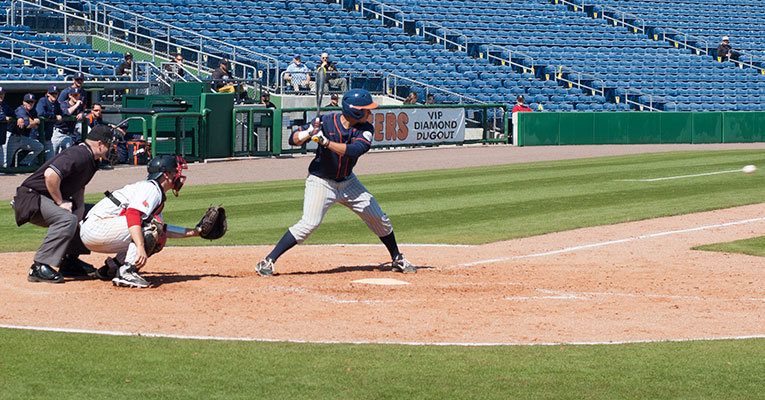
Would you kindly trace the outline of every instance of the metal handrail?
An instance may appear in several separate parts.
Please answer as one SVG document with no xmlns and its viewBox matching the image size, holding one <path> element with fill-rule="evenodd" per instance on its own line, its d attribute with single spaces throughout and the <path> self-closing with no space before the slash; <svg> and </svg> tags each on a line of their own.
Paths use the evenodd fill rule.
<svg viewBox="0 0 765 400">
<path fill-rule="evenodd" d="M 524 72 L 529 68 L 530 68 L 533 74 L 535 70 L 535 65 L 536 61 L 534 57 L 526 53 L 519 51 L 511 50 L 505 46 L 494 44 L 485 44 L 487 51 L 487 59 L 493 59 L 499 61 L 504 65 L 505 62 L 518 67 L 523 68 Z M 519 54 L 531 61 L 531 66 L 529 67 L 525 65 L 517 63 L 512 60 L 512 54 Z M 499 49 L 500 54 L 503 52 L 507 54 L 507 58 L 500 57 L 495 55 L 491 53 L 491 48 L 495 48 Z"/>
<path fill-rule="evenodd" d="M 260 69 L 266 71 L 266 77 L 269 82 L 272 68 L 278 77 L 280 70 L 280 64 L 278 59 L 265 54 L 261 53 L 208 36 L 152 18 L 102 2 L 93 3 L 94 20 L 98 20 L 100 6 L 100 14 L 103 18 L 102 25 L 106 25 L 107 17 L 129 24 L 133 25 L 134 31 L 127 30 L 130 34 L 137 35 L 139 28 L 157 34 L 165 35 L 168 39 L 164 40 L 147 36 L 153 41 L 158 40 L 167 44 L 169 49 L 171 45 L 175 47 L 182 47 L 186 50 L 197 53 L 198 71 L 204 69 L 200 60 L 209 56 L 218 57 L 220 56 L 202 50 L 206 43 L 221 46 L 220 51 L 224 53 L 223 49 L 231 50 L 229 62 L 235 65 L 240 65 L 246 70 L 250 65 L 237 61 L 240 57 L 252 56 L 245 59 L 256 64 L 265 64 L 265 68 Z M 171 32 L 180 32 L 196 38 L 198 42 L 191 41 L 181 38 L 175 38 L 177 43 L 170 42 Z M 139 25 L 139 22 L 148 22 L 162 26 L 165 31 L 161 31 Z M 123 13 L 134 17 L 133 21 L 122 19 L 110 14 L 107 10 L 118 13 Z M 188 45 L 199 46 L 197 51 Z M 254 72 L 252 76 L 258 76 Z"/>
<path fill-rule="evenodd" d="M 463 99 L 466 99 L 472 102 L 480 104 L 486 104 L 486 102 L 467 96 L 428 84 L 409 78 L 392 73 L 385 74 L 386 94 L 397 99 L 403 99 L 404 97 L 397 94 L 391 89 L 399 86 L 399 81 L 410 83 L 417 85 L 422 86 L 426 89 L 426 96 L 432 91 L 446 94 L 458 97 L 460 104 L 464 103 Z M 393 85 L 391 85 L 391 80 L 393 80 Z"/>
<path fill-rule="evenodd" d="M 468 37 L 462 33 L 453 29 L 444 27 L 443 25 L 430 21 L 419 21 L 423 24 L 421 33 L 423 38 L 427 39 L 431 38 L 435 39 L 436 43 L 440 44 L 442 40 L 444 44 L 444 48 L 448 48 L 449 44 L 456 47 L 458 51 L 467 53 L 468 49 Z M 451 32 L 452 36 L 456 36 L 462 39 L 463 43 L 458 43 L 447 38 L 447 32 Z M 436 34 L 428 30 L 428 26 L 434 27 L 438 31 L 444 32 L 443 36 Z"/>
<path fill-rule="evenodd" d="M 77 54 L 67 52 L 60 49 L 54 49 L 11 37 L 4 34 L 0 34 L 0 39 L 6 40 L 11 42 L 11 50 L 0 49 L 3 53 L 11 55 L 11 59 L 15 56 L 24 59 L 28 59 L 42 63 L 46 66 L 51 66 L 71 71 L 78 72 L 82 70 L 82 64 L 83 60 L 103 67 L 104 66 L 114 68 L 114 65 L 102 62 L 94 59 L 90 59 Z M 65 57 L 75 58 L 79 60 L 78 69 L 59 65 L 54 62 L 48 60 L 48 53 L 53 53 Z M 24 46 L 18 49 L 33 48 L 44 50 L 45 54 L 42 60 L 37 58 L 28 56 L 21 54 L 21 51 L 16 51 L 14 43 L 24 43 Z M 89 72 L 84 74 L 92 76 Z"/>
<path fill-rule="evenodd" d="M 376 0 L 360 0 L 357 6 L 357 11 L 361 11 L 363 16 L 364 9 L 374 15 L 375 19 L 380 19 L 382 24 L 385 24 L 386 20 L 392 21 L 398 28 L 399 24 L 403 29 L 405 22 L 405 12 L 402 10 L 394 6 L 388 5 Z M 387 8 L 401 14 L 401 19 L 400 21 L 394 18 L 388 17 L 385 12 Z M 382 7 L 382 12 L 378 12 L 370 8 L 365 7 L 365 2 L 376 4 Z"/>
<path fill-rule="evenodd" d="M 630 88 L 625 88 L 625 103 L 629 104 L 633 104 L 642 107 L 647 107 L 651 111 L 658 111 L 660 112 L 665 110 L 658 109 L 654 107 L 654 103 L 670 104 L 674 104 L 674 111 L 678 111 L 678 104 L 662 97 L 646 93 L 639 90 Z M 638 95 L 638 97 L 645 96 L 649 97 L 649 103 L 648 105 L 635 101 L 628 99 L 631 92 Z"/>
<path fill-rule="evenodd" d="M 341 71 L 332 71 L 332 73 L 338 73 L 337 77 L 346 79 L 347 87 L 351 89 L 351 79 L 355 76 L 360 77 L 383 78 L 383 74 L 366 71 L 345 69 Z M 285 93 L 285 88 L 290 86 L 286 84 L 285 74 L 289 74 L 286 69 L 279 75 L 279 83 L 277 87 L 279 93 Z M 297 73 L 307 74 L 315 84 L 316 81 L 315 76 L 317 71 L 309 69 L 307 72 L 292 72 L 292 74 Z"/>
<path fill-rule="evenodd" d="M 602 96 L 605 96 L 606 84 L 604 80 L 593 75 L 577 71 L 561 65 L 555 73 L 555 81 L 562 81 L 574 85 L 579 88 L 585 88 L 598 93 Z M 599 88 L 582 83 L 583 77 L 585 77 L 584 81 L 596 81 L 600 83 L 601 87 Z M 572 80 L 563 76 L 565 74 L 569 76 L 574 75 L 576 76 L 576 80 Z"/>
<path fill-rule="evenodd" d="M 709 54 L 710 47 L 709 42 L 698 36 L 692 35 L 678 30 L 673 28 L 663 28 L 664 30 L 673 34 L 682 36 L 683 40 L 681 41 L 671 37 L 667 37 L 665 33 L 663 37 L 664 40 L 674 44 L 678 47 L 683 44 L 683 48 L 688 48 L 696 50 L 698 55 L 700 51 L 704 51 L 704 54 Z M 692 38 L 696 42 L 703 42 L 705 47 L 702 48 L 689 44 L 688 38 Z"/>
<path fill-rule="evenodd" d="M 271 71 L 279 71 L 279 63 L 277 59 L 234 45 L 228 44 L 220 40 L 178 27 L 116 7 L 107 4 L 86 2 L 91 13 L 87 15 L 83 12 L 69 12 L 40 4 L 33 3 L 27 0 L 12 0 L 11 11 L 14 16 L 16 8 L 20 10 L 22 22 L 24 15 L 24 7 L 30 7 L 59 14 L 65 19 L 65 26 L 68 19 L 84 21 L 88 25 L 90 34 L 98 36 L 105 36 L 109 46 L 114 42 L 148 52 L 152 55 L 152 60 L 156 62 L 156 44 L 165 45 L 169 56 L 171 48 L 188 51 L 197 55 L 197 69 L 200 73 L 209 72 L 213 69 L 202 66 L 202 60 L 209 57 L 218 58 L 222 55 L 202 51 L 206 44 L 214 44 L 231 51 L 231 63 L 242 67 L 245 71 L 252 69 L 252 76 L 262 76 L 264 72 L 251 65 L 240 61 L 245 60 L 255 65 L 265 64 L 266 77 L 270 79 Z M 176 39 L 172 41 L 171 33 L 182 32 L 195 37 L 199 42 L 190 41 L 186 39 Z M 146 22 L 163 26 L 166 30 L 161 32 L 155 29 L 139 27 L 139 22 Z M 127 37 L 136 37 L 135 43 L 112 36 L 112 32 L 117 32 Z M 122 13 L 136 17 L 131 21 L 125 20 L 115 16 L 111 13 Z M 145 42 L 150 43 L 151 47 L 138 43 L 139 38 Z M 123 28 L 115 26 L 114 22 L 120 22 L 127 27 Z M 149 34 L 139 33 L 139 28 Z M 15 23 L 15 16 L 9 23 Z"/>
</svg>

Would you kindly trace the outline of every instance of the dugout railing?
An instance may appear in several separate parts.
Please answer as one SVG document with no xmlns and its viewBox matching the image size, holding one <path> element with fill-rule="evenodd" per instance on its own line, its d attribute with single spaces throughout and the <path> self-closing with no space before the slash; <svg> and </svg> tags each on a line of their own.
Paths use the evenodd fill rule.
<svg viewBox="0 0 765 400">
<path fill-rule="evenodd" d="M 313 119 L 316 114 L 316 107 L 303 107 L 276 109 L 270 109 L 259 106 L 235 107 L 232 112 L 234 122 L 231 134 L 232 147 L 231 152 L 233 156 L 274 156 L 284 154 L 295 154 L 306 153 L 315 148 L 315 144 L 308 143 L 298 147 L 288 145 L 288 137 L 295 129 Z M 446 104 L 418 105 L 385 105 L 378 107 L 375 112 L 377 130 L 381 125 L 387 130 L 391 127 L 389 115 L 385 115 L 385 120 L 381 121 L 377 114 L 390 114 L 392 110 L 418 110 L 422 112 L 441 110 L 464 110 L 465 135 L 463 139 L 458 141 L 445 139 L 436 143 L 429 142 L 417 143 L 397 143 L 372 144 L 372 148 L 398 148 L 429 147 L 441 145 L 508 143 L 509 137 L 509 112 L 504 104 Z M 340 108 L 322 108 L 322 113 L 337 112 Z M 400 115 L 398 115 L 395 123 L 401 123 Z M 391 132 L 385 134 L 390 137 Z"/>
</svg>

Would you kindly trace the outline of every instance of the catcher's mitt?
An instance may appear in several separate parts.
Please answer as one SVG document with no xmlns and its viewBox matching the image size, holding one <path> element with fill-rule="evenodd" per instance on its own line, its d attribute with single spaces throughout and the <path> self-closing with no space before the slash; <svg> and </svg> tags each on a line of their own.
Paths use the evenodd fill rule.
<svg viewBox="0 0 765 400">
<path fill-rule="evenodd" d="M 219 206 L 210 206 L 205 214 L 196 226 L 196 228 L 200 233 L 200 237 L 211 240 L 217 239 L 223 236 L 227 230 L 227 221 L 224 207 Z"/>
<path fill-rule="evenodd" d="M 159 252 L 163 249 L 167 239 L 165 228 L 165 226 L 162 221 L 155 217 L 143 228 L 144 238 L 144 246 L 147 256 L 150 256 Z"/>
</svg>

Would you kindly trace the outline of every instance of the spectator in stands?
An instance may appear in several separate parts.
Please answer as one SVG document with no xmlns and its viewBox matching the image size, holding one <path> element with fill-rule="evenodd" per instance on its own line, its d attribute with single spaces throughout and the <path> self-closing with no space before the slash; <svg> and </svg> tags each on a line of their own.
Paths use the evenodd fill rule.
<svg viewBox="0 0 765 400">
<path fill-rule="evenodd" d="M 82 99 L 82 90 L 78 88 L 69 91 L 69 98 L 60 105 L 63 117 L 75 117 L 74 120 L 60 121 L 54 125 L 54 129 L 52 143 L 53 141 L 54 156 L 67 148 L 82 141 L 82 126 L 81 122 L 84 117 L 84 103 Z"/>
<path fill-rule="evenodd" d="M 270 93 L 264 90 L 261 94 L 261 105 L 263 105 L 267 108 L 274 109 L 277 107 L 270 100 Z"/>
<path fill-rule="evenodd" d="M 410 92 L 406 99 L 403 102 L 403 104 L 416 104 L 418 101 L 418 96 L 416 92 Z"/>
<path fill-rule="evenodd" d="M 167 74 L 171 79 L 175 79 L 185 77 L 185 72 L 183 68 L 183 56 L 179 53 L 174 56 L 174 64 L 167 64 L 165 67 Z"/>
<path fill-rule="evenodd" d="M 729 36 L 722 36 L 722 43 L 718 46 L 717 51 L 718 60 L 723 61 L 738 60 L 740 54 L 736 51 L 732 50 L 732 48 L 729 44 Z"/>
<path fill-rule="evenodd" d="M 525 99 L 523 95 L 518 95 L 516 99 L 517 103 L 516 104 L 513 108 L 511 112 L 513 113 L 520 112 L 532 112 L 533 110 L 525 104 Z"/>
<path fill-rule="evenodd" d="M 301 57 L 299 54 L 294 56 L 293 61 L 287 68 L 284 75 L 284 79 L 290 84 L 292 85 L 293 89 L 297 92 L 308 89 L 314 92 L 316 83 L 312 82 L 309 74 L 310 70 L 305 64 L 301 64 Z"/>
<path fill-rule="evenodd" d="M 44 145 L 44 156 L 46 161 L 51 159 L 55 155 L 52 140 L 54 128 L 54 124 L 62 121 L 62 112 L 59 103 L 57 99 L 60 91 L 56 85 L 51 85 L 44 97 L 39 100 L 36 106 L 36 110 L 38 117 L 42 117 L 46 119 L 44 122 L 44 140 L 42 141 Z"/>
<path fill-rule="evenodd" d="M 337 88 L 343 93 L 347 91 L 347 82 L 345 78 L 339 77 L 336 66 L 333 62 L 329 60 L 329 54 L 325 52 L 321 54 L 321 62 L 316 71 L 324 70 L 325 74 L 324 91 L 327 92 L 330 90 L 330 86 Z"/>
<path fill-rule="evenodd" d="M 426 101 L 426 103 L 424 104 L 430 105 L 435 104 L 435 98 L 433 94 L 427 94 Z"/>
<path fill-rule="evenodd" d="M 135 67 L 135 76 L 133 73 L 133 57 L 132 53 L 126 52 L 124 56 L 124 60 L 118 67 L 116 75 L 120 76 L 133 77 L 138 75 L 142 72 L 140 68 L 137 64 Z"/>
<path fill-rule="evenodd" d="M 82 72 L 76 72 L 73 77 L 73 84 L 70 86 L 64 89 L 59 93 L 58 100 L 59 104 L 63 103 L 64 101 L 68 100 L 69 96 L 69 92 L 75 88 L 83 89 L 84 80 L 85 76 Z M 87 108 L 87 100 L 84 95 L 82 98 L 83 106 Z"/>
<path fill-rule="evenodd" d="M 219 63 L 219 67 L 213 71 L 211 78 L 213 79 L 212 85 L 216 92 L 221 93 L 232 93 L 236 91 L 234 82 L 230 80 L 229 65 L 228 60 L 222 58 Z"/>
<path fill-rule="evenodd" d="M 323 107 L 340 107 L 339 103 L 338 102 L 339 98 L 338 94 L 334 93 L 331 96 L 330 101 L 328 104 Z"/>
<path fill-rule="evenodd" d="M 10 124 L 7 134 L 5 160 L 4 168 L 13 164 L 15 152 L 22 150 L 30 152 L 19 162 L 19 166 L 31 166 L 35 161 L 37 156 L 44 150 L 44 145 L 35 139 L 38 135 L 37 131 L 40 124 L 40 120 L 37 116 L 35 105 L 36 100 L 33 94 L 28 93 L 24 96 L 22 105 L 15 110 L 16 123 Z"/>
</svg>

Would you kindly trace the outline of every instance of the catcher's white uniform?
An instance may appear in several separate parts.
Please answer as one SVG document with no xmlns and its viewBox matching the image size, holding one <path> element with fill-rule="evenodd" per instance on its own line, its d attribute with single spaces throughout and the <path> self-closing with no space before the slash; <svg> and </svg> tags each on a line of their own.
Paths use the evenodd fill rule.
<svg viewBox="0 0 765 400">
<path fill-rule="evenodd" d="M 136 257 L 136 247 L 131 238 L 126 215 L 128 209 L 134 209 L 140 212 L 142 221 L 147 222 L 156 216 L 161 220 L 161 213 L 166 197 L 158 182 L 154 180 L 144 180 L 124 187 L 112 193 L 112 197 L 119 202 L 119 207 L 111 198 L 106 197 L 96 204 L 81 223 L 80 230 L 80 236 L 83 243 L 89 250 L 101 253 L 117 253 L 117 258 L 124 259 L 126 263 L 134 264 Z"/>
</svg>

